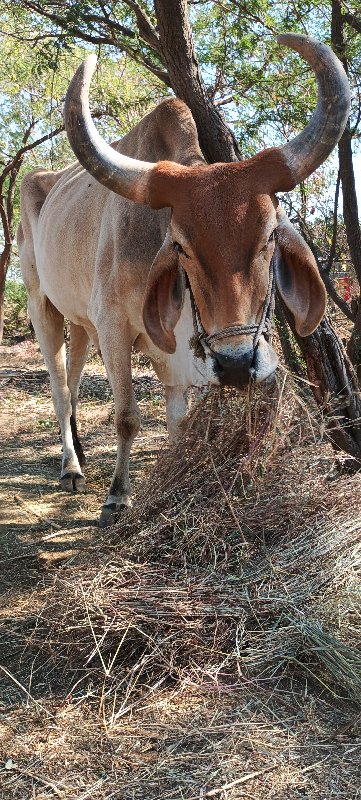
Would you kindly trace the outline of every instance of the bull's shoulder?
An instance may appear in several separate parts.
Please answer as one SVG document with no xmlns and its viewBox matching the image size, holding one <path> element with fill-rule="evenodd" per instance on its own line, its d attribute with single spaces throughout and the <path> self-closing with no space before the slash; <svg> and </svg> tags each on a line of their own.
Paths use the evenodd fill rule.
<svg viewBox="0 0 361 800">
<path fill-rule="evenodd" d="M 161 160 L 166 160 L 187 165 L 193 165 L 205 162 L 204 161 L 199 144 L 196 126 L 190 110 L 186 104 L 178 98 L 172 97 L 162 101 L 148 114 L 121 140 L 115 143 L 116 149 L 128 156 L 143 160 L 155 162 Z"/>
</svg>

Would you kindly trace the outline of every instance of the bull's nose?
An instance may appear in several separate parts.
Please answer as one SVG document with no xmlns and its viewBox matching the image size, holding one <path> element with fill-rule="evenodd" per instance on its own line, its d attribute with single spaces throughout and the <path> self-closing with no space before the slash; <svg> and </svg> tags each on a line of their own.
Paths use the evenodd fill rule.
<svg viewBox="0 0 361 800">
<path fill-rule="evenodd" d="M 273 379 L 278 363 L 278 357 L 272 346 L 261 337 L 254 351 L 253 346 L 240 348 L 236 346 L 232 352 L 229 348 L 212 352 L 214 373 L 221 385 L 242 388 L 246 387 L 250 382 L 260 383 Z"/>
<path fill-rule="evenodd" d="M 252 365 L 254 353 L 251 348 L 249 351 L 243 352 L 241 358 L 230 355 L 232 354 L 219 352 L 213 353 L 214 363 L 214 370 L 216 375 L 219 379 L 220 383 L 227 386 L 243 387 L 248 385 L 253 376 L 253 370 Z"/>
</svg>

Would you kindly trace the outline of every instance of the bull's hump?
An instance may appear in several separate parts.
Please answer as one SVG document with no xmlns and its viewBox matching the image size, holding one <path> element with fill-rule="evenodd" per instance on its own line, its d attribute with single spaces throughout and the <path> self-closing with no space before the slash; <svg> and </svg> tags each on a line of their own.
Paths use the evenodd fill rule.
<svg viewBox="0 0 361 800">
<path fill-rule="evenodd" d="M 154 163 L 158 161 L 171 161 L 186 165 L 203 163 L 204 161 L 199 145 L 196 126 L 191 113 L 187 105 L 177 98 L 167 98 L 158 105 L 134 128 L 121 139 L 111 145 L 119 152 L 130 157 Z"/>
</svg>

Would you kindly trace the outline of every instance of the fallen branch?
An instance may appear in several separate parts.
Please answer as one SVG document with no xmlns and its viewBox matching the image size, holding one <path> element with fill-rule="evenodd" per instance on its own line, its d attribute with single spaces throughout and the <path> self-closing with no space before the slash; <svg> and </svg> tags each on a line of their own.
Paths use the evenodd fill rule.
<svg viewBox="0 0 361 800">
<path fill-rule="evenodd" d="M 213 797 L 226 791 L 234 787 L 245 783 L 251 780 L 275 769 L 279 767 L 279 764 L 274 764 L 272 765 L 245 775 L 240 778 L 216 788 L 203 793 L 202 797 Z M 199 795 L 193 797 L 189 800 L 199 800 Z"/>
</svg>

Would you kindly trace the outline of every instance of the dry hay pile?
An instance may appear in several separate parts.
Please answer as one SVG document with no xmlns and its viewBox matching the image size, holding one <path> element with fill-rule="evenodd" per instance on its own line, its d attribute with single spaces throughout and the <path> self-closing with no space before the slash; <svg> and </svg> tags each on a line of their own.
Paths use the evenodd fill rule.
<svg viewBox="0 0 361 800">
<path fill-rule="evenodd" d="M 336 477 L 332 449 L 321 443 L 320 429 L 293 388 L 283 385 L 275 395 L 241 399 L 236 392 L 212 392 L 196 406 L 179 446 L 162 452 L 146 486 L 138 493 L 135 509 L 126 513 L 119 524 L 58 575 L 26 647 L 34 677 L 39 669 L 39 652 L 46 653 L 51 669 L 66 676 L 72 702 L 96 701 L 106 729 L 114 735 L 125 760 L 104 791 L 91 792 L 90 797 L 153 798 L 249 797 L 258 798 L 355 798 L 360 796 L 359 744 L 343 746 L 343 731 L 356 735 L 361 699 L 360 609 L 359 596 L 361 509 L 360 476 Z"/>
<path fill-rule="evenodd" d="M 357 649 L 357 592 L 360 562 L 361 505 L 359 476 L 335 481 L 332 454 L 318 449 L 319 434 L 304 406 L 290 390 L 279 397 L 261 397 L 241 405 L 237 393 L 211 394 L 198 406 L 178 447 L 162 453 L 144 492 L 138 496 L 136 511 L 128 513 L 114 532 L 59 579 L 59 596 L 51 598 L 46 610 L 48 620 L 54 614 L 53 637 L 57 630 L 67 658 L 76 669 L 86 661 L 93 669 L 116 674 L 116 684 L 123 669 L 135 668 L 138 687 L 144 680 L 177 677 L 184 666 L 201 669 L 218 662 L 221 654 L 236 670 L 269 674 L 283 665 L 297 662 L 313 653 L 312 664 L 327 672 L 329 685 L 347 689 L 355 699 L 361 701 L 361 662 Z M 343 631 L 348 642 L 342 645 Z"/>
</svg>

